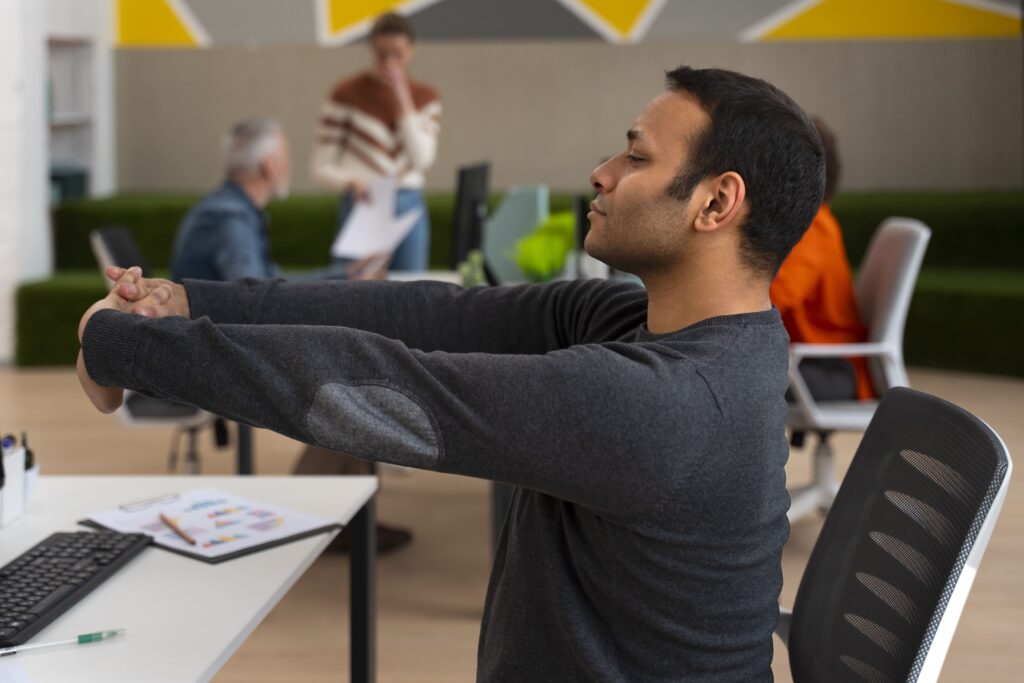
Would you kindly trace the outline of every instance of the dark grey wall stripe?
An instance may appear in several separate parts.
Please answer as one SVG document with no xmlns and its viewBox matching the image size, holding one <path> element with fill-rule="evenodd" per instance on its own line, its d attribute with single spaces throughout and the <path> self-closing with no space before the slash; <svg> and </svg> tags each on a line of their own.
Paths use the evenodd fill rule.
<svg viewBox="0 0 1024 683">
<path fill-rule="evenodd" d="M 554 0 L 444 0 L 417 13 L 412 18 L 419 34 L 426 39 L 482 39 L 523 38 L 581 38 L 598 39 L 597 35 L 577 17 Z"/>
<path fill-rule="evenodd" d="M 314 0 L 185 0 L 209 35 L 213 45 L 232 45 L 286 43 L 314 44 L 317 36 Z"/>
</svg>

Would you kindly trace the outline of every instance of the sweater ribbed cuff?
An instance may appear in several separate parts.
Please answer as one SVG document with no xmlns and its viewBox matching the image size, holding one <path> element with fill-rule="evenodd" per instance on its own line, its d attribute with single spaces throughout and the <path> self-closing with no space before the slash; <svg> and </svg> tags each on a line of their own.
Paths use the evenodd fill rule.
<svg viewBox="0 0 1024 683">
<path fill-rule="evenodd" d="M 86 369 L 90 377 L 101 386 L 131 387 L 131 380 L 136 349 L 140 338 L 139 323 L 146 319 L 112 310 L 101 310 L 92 315 L 85 329 L 82 340 L 82 348 Z"/>
</svg>

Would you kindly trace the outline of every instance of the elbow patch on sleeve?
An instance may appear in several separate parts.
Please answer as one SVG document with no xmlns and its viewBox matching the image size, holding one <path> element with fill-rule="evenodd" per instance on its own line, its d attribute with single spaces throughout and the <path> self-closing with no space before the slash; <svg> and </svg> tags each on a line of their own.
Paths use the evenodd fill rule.
<svg viewBox="0 0 1024 683">
<path fill-rule="evenodd" d="M 440 437 L 431 417 L 423 407 L 405 393 L 391 386 L 376 384 L 354 385 L 330 382 L 319 389 L 306 416 L 307 428 L 317 445 L 365 459 L 427 469 L 435 466 L 440 456 Z"/>
</svg>

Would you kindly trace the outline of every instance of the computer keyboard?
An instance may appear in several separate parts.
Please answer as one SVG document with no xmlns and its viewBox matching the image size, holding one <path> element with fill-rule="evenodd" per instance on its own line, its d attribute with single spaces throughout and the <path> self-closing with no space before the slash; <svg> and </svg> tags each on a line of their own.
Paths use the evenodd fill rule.
<svg viewBox="0 0 1024 683">
<path fill-rule="evenodd" d="M 25 642 L 114 574 L 152 541 L 146 534 L 105 531 L 75 531 L 54 533 L 0 569 L 0 646 L 18 645 Z"/>
</svg>

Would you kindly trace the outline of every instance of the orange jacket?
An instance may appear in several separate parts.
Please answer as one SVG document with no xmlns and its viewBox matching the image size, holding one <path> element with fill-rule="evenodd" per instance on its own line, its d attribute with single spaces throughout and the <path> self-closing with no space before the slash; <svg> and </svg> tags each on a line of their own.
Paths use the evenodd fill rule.
<svg viewBox="0 0 1024 683">
<path fill-rule="evenodd" d="M 867 331 L 860 318 L 854 292 L 851 271 L 845 250 L 840 226 L 827 204 L 823 204 L 803 238 L 793 249 L 781 267 L 770 289 L 771 300 L 779 310 L 792 342 L 817 343 L 853 343 L 866 341 Z M 857 398 L 862 399 L 874 397 L 865 358 L 851 359 L 857 372 Z"/>
</svg>

